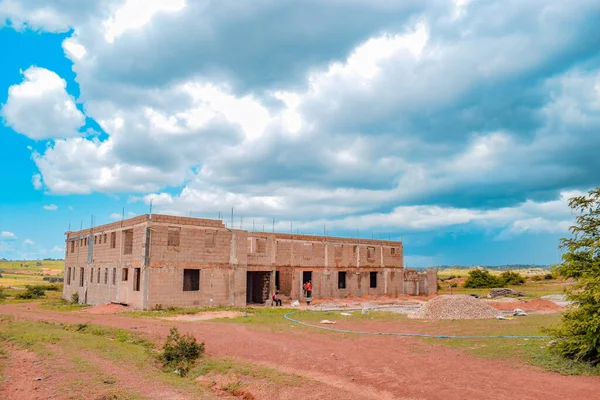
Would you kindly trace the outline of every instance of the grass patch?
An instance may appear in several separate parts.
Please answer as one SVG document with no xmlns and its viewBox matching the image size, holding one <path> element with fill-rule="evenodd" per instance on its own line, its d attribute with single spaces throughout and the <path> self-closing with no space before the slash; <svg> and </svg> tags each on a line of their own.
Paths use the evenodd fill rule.
<svg viewBox="0 0 600 400">
<path fill-rule="evenodd" d="M 198 376 L 215 374 L 222 375 L 226 375 L 245 376 L 257 379 L 264 380 L 287 386 L 301 386 L 303 382 L 307 382 L 309 379 L 300 376 L 284 373 L 272 368 L 260 366 L 242 362 L 231 358 L 209 358 L 204 360 L 189 373 L 198 377 Z"/>
<path fill-rule="evenodd" d="M 82 305 L 71 302 L 66 300 L 62 298 L 51 298 L 43 302 L 39 307 L 50 310 L 65 311 L 75 311 L 90 307 L 89 305 Z"/>
<path fill-rule="evenodd" d="M 547 280 L 537 281 L 527 280 L 524 285 L 509 285 L 504 287 L 520 291 L 526 294 L 525 298 L 539 298 L 546 295 L 557 294 L 561 294 L 564 292 L 564 288 L 572 284 L 572 282 L 557 280 Z M 480 296 L 484 296 L 488 294 L 491 289 L 467 288 L 459 287 L 450 289 L 447 282 L 440 282 L 440 287 L 439 294 L 477 294 Z"/>
</svg>

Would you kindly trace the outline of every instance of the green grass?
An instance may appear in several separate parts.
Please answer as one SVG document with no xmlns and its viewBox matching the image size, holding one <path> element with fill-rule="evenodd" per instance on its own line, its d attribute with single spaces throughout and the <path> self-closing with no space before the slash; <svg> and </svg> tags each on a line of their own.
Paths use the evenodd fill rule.
<svg viewBox="0 0 600 400">
<path fill-rule="evenodd" d="M 546 295 L 557 294 L 562 294 L 565 287 L 566 287 L 573 283 L 559 280 L 535 281 L 527 280 L 524 285 L 506 286 L 508 288 L 525 293 L 527 298 L 538 298 Z M 439 282 L 440 286 L 439 294 L 477 294 L 481 296 L 487 295 L 491 289 L 478 289 L 458 287 L 450 289 L 447 282 Z"/>
<path fill-rule="evenodd" d="M 264 367 L 242 362 L 231 358 L 207 358 L 201 362 L 198 366 L 193 369 L 190 374 L 197 376 L 214 374 L 223 375 L 229 375 L 246 376 L 257 379 L 268 381 L 287 386 L 299 386 L 304 382 L 309 380 L 302 377 L 281 372 L 273 368 Z"/>
<path fill-rule="evenodd" d="M 64 269 L 64 260 L 54 261 L 32 260 L 30 261 L 0 261 L 0 271 L 2 271 L 2 276 L 0 279 L 0 286 L 7 288 L 12 287 L 23 287 L 27 285 L 45 284 L 44 277 L 62 277 Z"/>
<path fill-rule="evenodd" d="M 99 357 L 129 368 L 148 379 L 154 380 L 191 394 L 197 394 L 203 390 L 195 378 L 204 375 L 226 375 L 245 376 L 274 383 L 278 385 L 295 386 L 303 382 L 304 378 L 280 372 L 275 369 L 255 365 L 228 358 L 202 358 L 184 379 L 173 373 L 164 373 L 156 360 L 160 346 L 138 334 L 127 330 L 88 324 L 58 324 L 17 320 L 13 316 L 0 316 L 0 350 L 11 344 L 34 351 L 40 357 L 50 359 L 58 357 L 55 350 L 57 346 L 78 372 L 86 372 L 95 377 L 95 385 L 108 378 L 94 363 L 86 358 L 85 354 L 91 353 Z M 89 383 L 75 380 L 69 383 L 73 390 Z M 0 353 L 0 368 L 3 360 Z"/>
<path fill-rule="evenodd" d="M 0 261 L 0 270 L 6 271 L 13 270 L 17 270 L 36 271 L 41 272 L 45 269 L 48 269 L 62 272 L 64 269 L 64 261 L 62 260 L 51 261 L 37 260 L 31 260 L 27 261 Z M 42 265 L 37 265 L 39 263 Z"/>
</svg>

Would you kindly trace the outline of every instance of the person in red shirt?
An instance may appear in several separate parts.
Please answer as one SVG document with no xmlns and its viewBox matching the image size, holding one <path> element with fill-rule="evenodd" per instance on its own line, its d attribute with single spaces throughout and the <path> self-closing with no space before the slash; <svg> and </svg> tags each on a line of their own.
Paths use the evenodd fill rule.
<svg viewBox="0 0 600 400">
<path fill-rule="evenodd" d="M 311 281 L 308 281 L 306 284 L 306 297 L 311 298 L 312 296 L 312 286 Z"/>
</svg>

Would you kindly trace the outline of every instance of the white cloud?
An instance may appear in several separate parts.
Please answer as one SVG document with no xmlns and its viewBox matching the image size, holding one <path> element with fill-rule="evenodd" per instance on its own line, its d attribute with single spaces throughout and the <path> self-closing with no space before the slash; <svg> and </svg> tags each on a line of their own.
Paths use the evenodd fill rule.
<svg viewBox="0 0 600 400">
<path fill-rule="evenodd" d="M 23 241 L 23 245 L 26 246 L 30 246 L 35 245 L 35 242 L 28 238 L 27 238 Z"/>
<path fill-rule="evenodd" d="M 42 178 L 40 174 L 34 174 L 32 177 L 32 183 L 35 190 L 40 190 L 43 186 L 42 182 Z"/>
<path fill-rule="evenodd" d="M 149 23 L 153 16 L 160 12 L 176 12 L 181 10 L 185 6 L 186 0 L 126 0 L 124 4 L 119 7 L 109 19 L 104 22 L 105 33 L 104 37 L 107 42 L 111 43 L 128 30 L 138 29 Z"/>
<path fill-rule="evenodd" d="M 66 82 L 52 71 L 42 68 L 31 66 L 23 73 L 24 79 L 22 83 L 9 86 L 7 102 L 0 111 L 8 126 L 17 132 L 36 140 L 52 138 L 71 137 L 78 135 L 78 129 L 85 123 L 85 117 L 77 108 L 72 97 L 66 92 Z"/>
<path fill-rule="evenodd" d="M 111 213 L 109 217 L 110 219 L 115 220 L 121 220 L 122 218 L 122 214 L 118 213 Z"/>
<path fill-rule="evenodd" d="M 7 231 L 3 231 L 0 233 L 0 237 L 4 239 L 15 239 L 17 238 L 15 234 L 11 232 Z"/>
<path fill-rule="evenodd" d="M 63 246 L 54 246 L 51 250 L 52 253 L 64 253 L 65 250 Z"/>
<path fill-rule="evenodd" d="M 57 210 L 58 208 L 58 206 L 54 204 L 48 204 L 50 205 L 45 205 L 43 206 L 44 210 L 53 211 Z"/>
</svg>

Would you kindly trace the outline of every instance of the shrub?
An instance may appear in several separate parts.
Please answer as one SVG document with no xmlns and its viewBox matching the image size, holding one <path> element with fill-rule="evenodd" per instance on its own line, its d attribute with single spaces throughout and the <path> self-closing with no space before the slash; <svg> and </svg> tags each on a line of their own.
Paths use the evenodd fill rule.
<svg viewBox="0 0 600 400">
<path fill-rule="evenodd" d="M 534 281 L 541 281 L 542 279 L 543 278 L 539 275 L 534 275 L 531 279 Z"/>
<path fill-rule="evenodd" d="M 2 278 L 2 272 L 4 271 L 0 270 L 0 278 Z"/>
<path fill-rule="evenodd" d="M 59 277 L 45 276 L 44 278 L 43 276 L 43 281 L 46 281 L 52 283 L 61 283 L 65 280 L 64 279 Z"/>
<path fill-rule="evenodd" d="M 26 289 L 25 292 L 19 293 L 14 297 L 17 299 L 38 299 L 44 296 L 45 296 L 45 294 L 44 287 L 39 285 L 26 285 Z"/>
<path fill-rule="evenodd" d="M 456 282 L 450 282 L 449 285 L 450 288 L 454 288 L 458 287 L 458 283 Z"/>
<path fill-rule="evenodd" d="M 183 377 L 194 364 L 197 359 L 203 356 L 205 350 L 205 346 L 204 342 L 198 344 L 195 338 L 191 334 L 180 335 L 177 328 L 172 327 L 163 347 L 163 351 L 158 358 L 163 365 L 164 371 L 169 371 L 173 370 Z"/>
<path fill-rule="evenodd" d="M 75 304 L 79 304 L 79 296 L 78 292 L 76 292 L 71 295 L 71 303 Z"/>
<path fill-rule="evenodd" d="M 550 280 L 554 279 L 553 275 L 550 273 L 544 275 L 544 280 Z"/>
<path fill-rule="evenodd" d="M 0 300 L 3 299 L 4 299 L 8 296 L 4 293 L 4 290 L 2 286 L 0 286 Z"/>
<path fill-rule="evenodd" d="M 519 274 L 515 272 L 511 271 L 504 271 L 500 276 L 501 285 L 503 286 L 508 285 L 521 285 L 525 283 L 525 278 Z"/>
<path fill-rule="evenodd" d="M 465 282 L 464 287 L 467 288 L 492 288 L 501 286 L 501 281 L 496 277 L 492 275 L 486 270 L 483 271 L 479 270 L 474 270 L 469 272 L 469 276 Z"/>
</svg>

